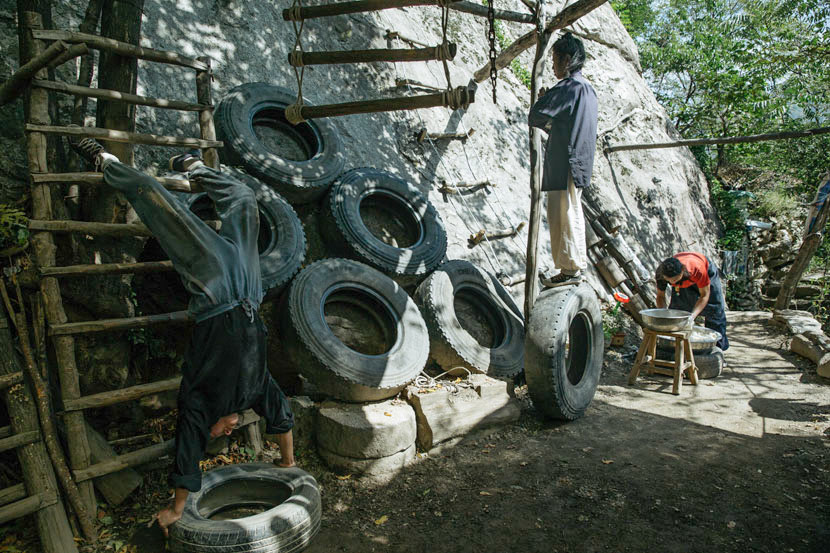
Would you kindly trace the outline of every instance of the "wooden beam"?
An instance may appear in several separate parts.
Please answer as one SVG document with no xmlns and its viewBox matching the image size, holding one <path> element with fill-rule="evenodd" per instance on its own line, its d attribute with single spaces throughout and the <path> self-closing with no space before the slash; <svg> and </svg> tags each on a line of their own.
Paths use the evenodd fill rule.
<svg viewBox="0 0 830 553">
<path fill-rule="evenodd" d="M 104 319 L 92 321 L 58 324 L 50 325 L 49 336 L 59 336 L 83 333 L 92 333 L 124 330 L 164 324 L 183 324 L 193 322 L 186 310 L 169 313 L 136 317 L 112 319 Z M 80 398 L 69 402 L 82 400 Z"/>
<path fill-rule="evenodd" d="M 197 70 L 206 70 L 207 68 L 203 62 L 173 52 L 142 47 L 92 34 L 57 30 L 33 30 L 35 39 L 50 40 L 60 40 L 71 43 L 85 43 L 91 48 L 110 51 L 119 55 L 133 57 L 146 60 L 191 68 Z"/>
<path fill-rule="evenodd" d="M 315 6 L 302 7 L 295 11 L 290 8 L 282 10 L 283 18 L 287 21 L 299 21 L 316 18 L 388 9 L 432 5 L 438 5 L 441 0 L 355 0 L 346 2 L 340 2 Z M 460 0 L 446 0 L 450 2 L 457 2 Z"/>
<path fill-rule="evenodd" d="M 11 437 L 0 440 L 0 452 L 12 449 L 35 442 L 40 440 L 40 433 L 35 430 L 13 435 Z"/>
<path fill-rule="evenodd" d="M 791 131 L 732 137 L 721 137 L 701 139 L 690 139 L 661 143 L 628 144 L 605 147 L 606 152 L 649 149 L 656 149 L 703 145 L 748 143 L 809 137 L 830 133 L 830 127 L 821 127 L 800 131 Z"/>
<path fill-rule="evenodd" d="M 41 53 L 22 66 L 5 81 L 0 87 L 0 106 L 4 105 L 18 97 L 26 88 L 27 82 L 39 71 L 48 66 L 48 64 L 68 50 L 68 45 L 63 42 L 59 41 L 54 43 Z"/>
<path fill-rule="evenodd" d="M 181 381 L 181 377 L 175 377 L 170 379 L 100 393 L 82 397 L 78 399 L 69 401 L 64 403 L 64 411 L 72 411 L 103 407 L 137 399 L 150 395 L 158 393 L 177 389 Z"/>
<path fill-rule="evenodd" d="M 104 183 L 103 178 L 103 173 L 97 172 L 74 172 L 70 173 L 30 173 L 32 183 L 57 184 L 67 184 L 71 183 L 88 184 L 94 184 L 99 185 Z M 168 177 L 153 177 L 168 190 L 182 192 L 192 192 L 190 184 L 188 180 Z"/>
<path fill-rule="evenodd" d="M 535 23 L 535 19 L 534 15 L 526 13 L 507 10 L 496 9 L 494 12 L 495 19 L 503 20 L 522 23 Z M 461 1 L 449 5 L 452 10 L 466 13 L 478 16 L 488 17 L 488 10 L 487 6 L 467 1 Z"/>
<path fill-rule="evenodd" d="M 72 95 L 120 101 L 132 104 L 182 111 L 200 111 L 211 106 L 196 103 L 191 103 L 175 100 L 170 100 L 137 95 L 114 90 L 102 89 L 80 86 L 54 81 L 34 79 L 31 85 Z"/>
<path fill-rule="evenodd" d="M 545 32 L 552 33 L 567 26 L 572 24 L 584 15 L 592 11 L 608 0 L 580 0 L 568 6 L 551 19 L 545 28 Z M 520 37 L 500 53 L 496 60 L 496 68 L 501 69 L 508 66 L 518 55 L 535 45 L 537 40 L 537 32 L 533 30 Z M 480 83 L 490 77 L 490 64 L 489 62 L 474 73 L 475 82 Z"/>
<path fill-rule="evenodd" d="M 211 141 L 187 137 L 167 136 L 137 133 L 90 127 L 72 127 L 26 124 L 25 128 L 26 132 L 37 132 L 51 134 L 57 134 L 69 136 L 88 137 L 115 142 L 150 145 L 187 147 L 200 148 L 215 148 L 224 146 L 221 141 Z"/>
<path fill-rule="evenodd" d="M 57 498 L 54 491 L 38 493 L 37 494 L 15 502 L 0 508 L 0 525 L 12 520 L 23 517 L 30 514 L 57 503 Z"/>
<path fill-rule="evenodd" d="M 131 467 L 137 466 L 157 459 L 174 451 L 175 449 L 175 440 L 171 439 L 164 442 L 122 455 L 110 460 L 96 464 L 82 470 L 73 471 L 76 481 L 82 482 Z"/>
<path fill-rule="evenodd" d="M 343 64 L 358 63 L 440 61 L 444 59 L 452 61 L 457 53 L 457 47 L 455 43 L 448 43 L 448 52 L 444 52 L 440 45 L 432 47 L 420 48 L 376 49 L 337 51 L 293 52 L 288 54 L 289 65 L 297 67 L 308 65 Z"/>
<path fill-rule="evenodd" d="M 203 140 L 210 141 L 216 141 L 216 134 L 213 116 L 212 97 L 212 88 L 213 74 L 212 74 L 210 58 L 205 56 L 197 58 L 207 66 L 206 70 L 198 71 L 196 75 L 196 83 L 197 101 L 204 107 L 199 113 L 200 136 Z M 220 165 L 218 151 L 214 148 L 210 148 L 203 151 L 203 160 L 206 165 L 218 170 Z"/>
<path fill-rule="evenodd" d="M 157 261 L 155 262 L 125 263 L 91 264 L 86 264 L 56 267 L 48 267 L 40 268 L 39 272 L 42 277 L 68 277 L 98 275 L 131 274 L 140 274 L 171 271 L 175 269 L 171 261 Z"/>
<path fill-rule="evenodd" d="M 75 44 L 70 47 L 62 54 L 57 57 L 48 64 L 48 68 L 53 69 L 75 58 L 89 54 L 89 49 L 83 42 L 78 44 Z"/>
<path fill-rule="evenodd" d="M 117 237 L 144 236 L 150 237 L 153 235 L 146 226 L 140 223 L 130 224 L 101 223 L 78 221 L 54 220 L 38 220 L 30 219 L 28 228 L 32 231 L 47 231 L 55 233 L 80 233 L 94 235 L 101 235 Z"/>
<path fill-rule="evenodd" d="M 18 371 L 13 373 L 0 376 L 0 390 L 10 387 L 23 381 L 23 376 L 22 371 Z"/>
<path fill-rule="evenodd" d="M 0 490 L 0 506 L 25 498 L 27 494 L 23 483 L 18 483 L 20 484 L 13 485 L 4 489 Z"/>
</svg>

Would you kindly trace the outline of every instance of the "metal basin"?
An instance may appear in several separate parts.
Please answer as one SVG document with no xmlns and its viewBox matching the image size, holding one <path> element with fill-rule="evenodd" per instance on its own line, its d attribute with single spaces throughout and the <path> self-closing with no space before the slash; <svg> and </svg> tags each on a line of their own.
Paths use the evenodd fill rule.
<svg viewBox="0 0 830 553">
<path fill-rule="evenodd" d="M 687 330 L 687 322 L 691 313 L 683 310 L 671 309 L 661 308 L 663 309 L 648 309 L 639 311 L 644 323 L 649 329 L 657 331 L 674 332 L 676 331 Z"/>
<path fill-rule="evenodd" d="M 693 349 L 696 353 L 701 352 L 708 352 L 715 346 L 721 335 L 717 332 L 702 326 L 695 325 L 692 330 L 688 338 L 691 343 Z M 658 347 L 666 348 L 670 349 L 674 348 L 674 338 L 670 336 L 660 336 L 658 339 Z"/>
</svg>

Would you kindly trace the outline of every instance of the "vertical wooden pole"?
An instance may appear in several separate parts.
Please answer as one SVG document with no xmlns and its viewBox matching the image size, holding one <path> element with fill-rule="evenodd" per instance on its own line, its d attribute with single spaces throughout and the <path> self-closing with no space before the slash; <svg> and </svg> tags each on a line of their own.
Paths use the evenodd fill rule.
<svg viewBox="0 0 830 553">
<path fill-rule="evenodd" d="M 75 356 L 74 339 L 70 336 L 60 336 L 53 339 L 58 366 L 62 394 L 65 399 L 77 399 L 81 396 Z M 85 431 L 82 411 L 68 413 L 64 420 L 68 434 L 74 438 L 69 441 L 70 466 L 74 470 L 84 469 L 90 465 L 90 451 Z M 40 284 L 48 324 L 60 324 L 68 321 L 62 303 L 58 281 L 54 278 L 43 278 Z M 48 172 L 46 134 L 30 131 L 27 135 L 27 155 L 30 172 Z M 34 12 L 24 12 L 21 19 L 23 27 L 24 47 L 21 51 L 21 62 L 27 61 L 42 51 L 43 43 L 33 38 L 31 30 L 43 28 L 40 15 Z M 32 88 L 27 95 L 27 111 L 30 124 L 51 125 L 48 107 L 48 93 L 45 89 Z M 32 235 L 32 242 L 38 266 L 43 267 L 55 266 L 55 245 L 50 232 L 37 232 Z M 48 184 L 35 183 L 32 188 L 32 211 L 34 219 L 49 220 L 53 218 L 50 188 Z M 91 513 L 95 513 L 97 508 L 92 483 L 86 481 L 78 486 L 81 496 Z M 35 78 L 47 79 L 45 68 Z"/>
<path fill-rule="evenodd" d="M 27 492 L 30 496 L 42 493 L 59 495 L 56 479 L 43 441 L 38 441 L 19 447 L 17 451 Z M 36 512 L 36 519 L 43 553 L 77 553 L 77 549 L 63 503 L 59 501 Z M 3 391 L 12 429 L 15 434 L 39 430 L 37 410 L 28 387 L 24 384 Z M 15 350 L 14 343 L 6 318 L 6 309 L 0 301 L 0 376 L 21 371 L 21 366 Z"/>
<path fill-rule="evenodd" d="M 208 56 L 196 58 L 208 65 L 208 69 L 204 71 L 197 71 L 196 76 L 197 102 L 206 106 L 204 109 L 199 112 L 200 138 L 208 140 L 216 140 L 216 135 L 213 117 L 212 94 L 211 88 L 212 76 L 212 72 L 210 66 L 211 61 Z M 203 156 L 205 164 L 218 170 L 219 166 L 218 151 L 214 148 L 204 149 Z"/>
<path fill-rule="evenodd" d="M 538 293 L 538 240 L 541 223 L 541 198 L 542 164 L 541 129 L 530 127 L 530 156 L 531 170 L 530 179 L 531 199 L 527 251 L 527 262 L 525 284 L 525 297 L 524 306 L 525 324 L 529 321 L 530 314 Z M 537 46 L 532 74 L 531 97 L 531 107 L 538 100 L 540 88 L 548 61 L 547 54 L 552 44 L 553 33 L 547 32 L 542 32 L 537 41 Z M 540 28 L 544 22 L 540 20 Z M 537 14 L 542 11 L 537 9 Z"/>
</svg>

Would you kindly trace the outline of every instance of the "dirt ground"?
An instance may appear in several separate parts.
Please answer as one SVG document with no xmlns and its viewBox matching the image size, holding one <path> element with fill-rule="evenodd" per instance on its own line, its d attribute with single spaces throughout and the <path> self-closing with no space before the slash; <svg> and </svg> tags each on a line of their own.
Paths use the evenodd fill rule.
<svg viewBox="0 0 830 553">
<path fill-rule="evenodd" d="M 419 461 L 385 484 L 327 472 L 312 453 L 299 452 L 299 462 L 319 480 L 323 501 L 322 529 L 307 549 L 308 553 L 394 551 L 429 551 L 474 552 L 711 551 L 830 552 L 830 382 L 817 376 L 810 363 L 785 351 L 787 335 L 767 323 L 769 313 L 729 313 L 731 346 L 723 376 L 692 386 L 686 382 L 679 397 L 672 396 L 670 377 L 641 377 L 634 388 L 625 383 L 639 340 L 632 333 L 625 348 L 607 350 L 599 391 L 585 418 L 569 423 L 542 421 L 526 397 L 526 388 L 516 390 L 523 403 L 523 415 L 517 424 L 483 432 L 419 456 Z M 142 527 L 166 492 L 162 471 L 157 471 L 140 492 L 139 502 L 105 514 L 113 519 L 105 543 L 132 553 L 154 553 L 165 550 L 158 530 Z"/>
</svg>

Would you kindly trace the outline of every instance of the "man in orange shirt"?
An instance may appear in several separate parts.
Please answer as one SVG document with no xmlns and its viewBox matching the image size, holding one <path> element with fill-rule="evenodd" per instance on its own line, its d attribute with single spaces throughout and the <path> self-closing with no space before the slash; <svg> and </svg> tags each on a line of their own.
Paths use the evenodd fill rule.
<svg viewBox="0 0 830 553">
<path fill-rule="evenodd" d="M 692 252 L 681 252 L 661 262 L 656 271 L 657 296 L 656 303 L 658 308 L 666 307 L 666 289 L 669 284 L 672 288 L 670 308 L 690 311 L 692 322 L 699 314 L 705 317 L 705 326 L 720 333 L 721 337 L 716 345 L 723 350 L 728 349 L 729 345 L 726 330 L 725 301 L 718 268 L 703 254 Z"/>
</svg>

